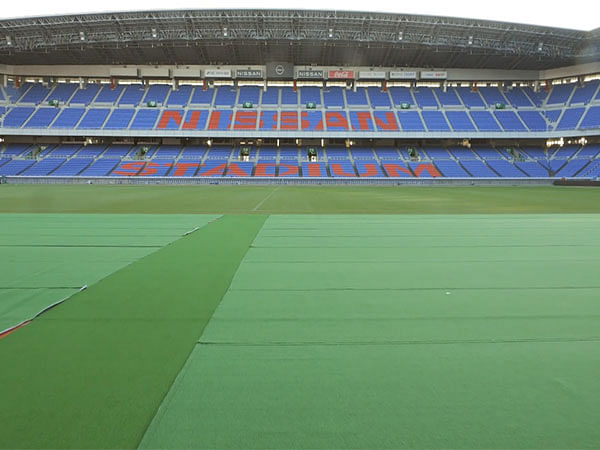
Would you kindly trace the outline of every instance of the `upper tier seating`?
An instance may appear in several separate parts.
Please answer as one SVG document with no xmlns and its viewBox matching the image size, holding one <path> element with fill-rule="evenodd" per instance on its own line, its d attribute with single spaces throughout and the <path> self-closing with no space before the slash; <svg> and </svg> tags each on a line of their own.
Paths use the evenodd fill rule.
<svg viewBox="0 0 600 450">
<path fill-rule="evenodd" d="M 568 100 L 573 92 L 575 85 L 573 84 L 560 84 L 554 86 L 546 103 L 547 105 L 551 105 L 566 104 Z"/>
<path fill-rule="evenodd" d="M 464 105 L 469 108 L 474 107 L 485 107 L 485 103 L 479 93 L 471 90 L 471 88 L 463 87 L 456 88 L 458 93 L 461 98 Z"/>
<path fill-rule="evenodd" d="M 78 89 L 72 97 L 69 103 L 72 105 L 89 105 L 94 99 L 98 94 L 101 88 L 101 85 L 95 84 L 89 84 L 83 89 Z"/>
<path fill-rule="evenodd" d="M 115 104 L 123 92 L 125 86 L 118 85 L 113 88 L 109 85 L 104 85 L 94 100 L 94 103 L 100 103 Z"/>
</svg>

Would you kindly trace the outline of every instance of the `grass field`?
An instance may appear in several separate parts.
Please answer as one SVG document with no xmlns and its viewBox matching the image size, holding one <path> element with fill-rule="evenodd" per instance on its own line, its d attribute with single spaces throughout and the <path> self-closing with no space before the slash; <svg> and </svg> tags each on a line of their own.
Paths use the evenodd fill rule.
<svg viewBox="0 0 600 450">
<path fill-rule="evenodd" d="M 71 298 L 0 340 L 0 448 L 598 448 L 600 437 L 600 277 L 600 190 L 564 188 L 386 188 L 208 186 L 204 187 L 16 186 L 0 186 L 0 329 L 22 321 L 54 301 Z"/>
</svg>

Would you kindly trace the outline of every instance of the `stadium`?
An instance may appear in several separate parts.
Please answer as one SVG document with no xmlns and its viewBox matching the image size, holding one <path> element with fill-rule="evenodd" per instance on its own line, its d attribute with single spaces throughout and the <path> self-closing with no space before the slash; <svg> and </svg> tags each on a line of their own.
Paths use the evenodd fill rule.
<svg viewBox="0 0 600 450">
<path fill-rule="evenodd" d="M 122 12 L 0 19 L 0 309 L 0 448 L 597 448 L 600 442 L 600 282 L 600 28 L 590 31 L 465 18 L 358 11 L 226 9 Z"/>
</svg>

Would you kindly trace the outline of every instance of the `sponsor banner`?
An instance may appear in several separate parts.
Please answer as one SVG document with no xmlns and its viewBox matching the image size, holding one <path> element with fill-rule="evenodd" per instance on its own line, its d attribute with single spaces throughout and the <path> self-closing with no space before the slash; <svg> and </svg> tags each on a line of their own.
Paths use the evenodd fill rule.
<svg viewBox="0 0 600 450">
<path fill-rule="evenodd" d="M 263 78 L 263 71 L 260 69 L 239 69 L 237 70 L 236 71 L 236 78 L 261 79 Z"/>
<path fill-rule="evenodd" d="M 380 71 L 360 71 L 358 75 L 359 79 L 385 79 L 386 77 L 386 72 Z"/>
<path fill-rule="evenodd" d="M 328 78 L 331 79 L 354 79 L 355 77 L 355 73 L 354 71 L 344 70 L 334 70 L 328 72 Z"/>
<path fill-rule="evenodd" d="M 389 79 L 391 80 L 400 79 L 416 79 L 418 74 L 416 71 L 390 71 L 389 75 Z"/>
<path fill-rule="evenodd" d="M 445 71 L 421 71 L 420 76 L 421 79 L 446 79 L 447 77 L 447 72 Z"/>
<path fill-rule="evenodd" d="M 217 69 L 208 69 L 204 71 L 204 74 L 205 78 L 230 78 L 232 77 L 231 70 Z"/>
<path fill-rule="evenodd" d="M 322 70 L 298 70 L 296 76 L 296 78 L 303 79 L 323 79 L 324 77 L 324 71 Z"/>
<path fill-rule="evenodd" d="M 270 79 L 292 79 L 294 74 L 294 68 L 293 64 L 286 62 L 271 62 L 266 64 L 267 78 Z"/>
</svg>

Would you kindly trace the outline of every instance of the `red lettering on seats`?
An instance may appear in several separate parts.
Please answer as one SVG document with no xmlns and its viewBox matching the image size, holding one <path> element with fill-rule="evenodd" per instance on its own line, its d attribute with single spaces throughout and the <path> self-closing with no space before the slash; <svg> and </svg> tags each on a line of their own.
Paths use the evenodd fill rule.
<svg viewBox="0 0 600 450">
<path fill-rule="evenodd" d="M 297 112 L 285 111 L 280 113 L 280 130 L 298 130 L 298 119 Z"/>
<path fill-rule="evenodd" d="M 154 175 L 157 173 L 158 169 L 161 165 L 153 162 L 149 162 L 139 174 L 139 176 L 149 176 Z M 170 166 L 170 164 L 165 164 L 166 166 Z"/>
<path fill-rule="evenodd" d="M 301 115 L 301 129 L 303 130 L 310 129 L 311 123 L 308 119 L 309 113 L 307 112 L 302 112 Z M 319 131 L 323 130 L 323 123 L 322 116 L 321 118 L 314 128 L 311 130 Z"/>
<path fill-rule="evenodd" d="M 245 129 L 252 130 L 256 129 L 257 115 L 257 111 L 237 111 L 234 125 L 234 129 Z"/>
<path fill-rule="evenodd" d="M 239 176 L 246 177 L 251 175 L 252 174 L 246 172 L 236 163 L 231 163 L 228 170 L 227 174 L 233 174 Z"/>
<path fill-rule="evenodd" d="M 182 128 L 185 129 L 196 129 L 198 125 L 200 117 L 201 117 L 201 111 L 191 111 L 191 115 L 187 122 L 184 123 Z"/>
<path fill-rule="evenodd" d="M 378 171 L 376 164 L 372 163 L 365 163 L 364 166 L 365 172 L 359 174 L 360 177 L 376 177 L 381 175 Z"/>
<path fill-rule="evenodd" d="M 290 165 L 291 164 L 280 163 L 279 166 L 279 176 L 294 176 L 298 175 L 298 166 Z M 286 170 L 284 171 L 282 173 L 282 170 Z"/>
<path fill-rule="evenodd" d="M 435 177 L 440 177 L 442 176 L 435 166 L 432 164 L 426 163 L 422 164 L 421 164 L 414 169 L 415 175 L 419 178 L 424 171 L 428 172 L 430 176 Z"/>
<path fill-rule="evenodd" d="M 358 120 L 358 130 L 368 130 L 372 129 L 372 118 L 370 112 L 358 112 L 357 111 L 356 116 Z M 356 129 L 355 126 L 354 129 Z"/>
<path fill-rule="evenodd" d="M 383 163 L 384 167 L 386 171 L 390 177 L 401 177 L 400 173 L 403 173 L 411 177 L 413 176 L 409 169 L 398 164 L 390 163 Z"/>
<path fill-rule="evenodd" d="M 340 163 L 331 163 L 330 165 L 333 174 L 344 177 L 353 177 L 356 175 L 353 173 L 345 172 Z"/>
<path fill-rule="evenodd" d="M 117 175 L 128 176 L 135 176 L 144 165 L 145 163 L 141 161 L 136 162 L 131 162 L 122 164 L 118 169 L 112 172 Z"/>
<path fill-rule="evenodd" d="M 210 169 L 205 172 L 200 171 L 197 175 L 203 176 L 222 175 L 226 167 L 226 163 L 223 163 Z"/>
<path fill-rule="evenodd" d="M 208 129 L 214 130 L 219 129 L 219 125 L 221 120 L 222 111 L 213 111 L 211 114 L 209 122 Z M 231 124 L 230 122 L 223 130 L 224 129 L 229 129 Z"/>
<path fill-rule="evenodd" d="M 326 121 L 327 127 L 337 128 L 341 128 L 348 131 L 348 123 L 345 115 L 339 112 L 326 112 Z"/>
<path fill-rule="evenodd" d="M 185 176 L 186 173 L 189 168 L 194 168 L 199 166 L 199 163 L 178 163 L 174 165 L 175 171 L 171 174 L 174 176 Z"/>
<path fill-rule="evenodd" d="M 174 120 L 177 126 L 180 126 L 183 119 L 180 111 L 168 111 L 168 110 L 163 112 L 163 113 L 157 127 L 159 129 L 166 129 L 170 121 Z"/>
<path fill-rule="evenodd" d="M 321 168 L 322 166 L 318 163 L 307 163 L 308 171 L 308 175 L 311 177 L 321 177 Z"/>
<path fill-rule="evenodd" d="M 377 127 L 381 129 L 381 130 L 385 130 L 394 131 L 399 129 L 393 113 L 392 111 L 383 113 L 385 117 L 385 121 L 381 118 L 377 117 L 377 113 L 375 116 L 375 120 Z"/>
<path fill-rule="evenodd" d="M 255 176 L 260 177 L 271 177 L 275 176 L 275 170 L 276 164 L 274 163 L 259 163 L 256 165 Z M 273 169 L 272 173 L 267 173 L 267 168 L 273 168 Z"/>
</svg>

